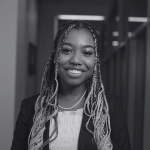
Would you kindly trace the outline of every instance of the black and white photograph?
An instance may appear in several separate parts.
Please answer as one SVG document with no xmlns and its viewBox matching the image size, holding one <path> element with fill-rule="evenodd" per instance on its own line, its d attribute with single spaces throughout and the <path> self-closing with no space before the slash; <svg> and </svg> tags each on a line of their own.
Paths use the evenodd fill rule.
<svg viewBox="0 0 150 150">
<path fill-rule="evenodd" d="M 4 150 L 150 150 L 150 44 L 150 0 L 47 0 L 0 0 L 0 104 L 0 149 Z"/>
</svg>

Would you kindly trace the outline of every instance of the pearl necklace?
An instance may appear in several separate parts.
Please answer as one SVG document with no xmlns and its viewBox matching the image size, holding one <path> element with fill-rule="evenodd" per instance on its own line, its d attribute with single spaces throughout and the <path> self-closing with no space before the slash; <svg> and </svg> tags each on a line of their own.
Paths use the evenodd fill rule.
<svg viewBox="0 0 150 150">
<path fill-rule="evenodd" d="M 86 91 L 86 89 L 84 93 L 78 101 L 77 103 L 70 107 L 69 108 L 63 107 L 59 105 L 57 106 L 60 108 L 65 110 L 69 110 L 74 108 L 75 107 L 81 102 L 83 97 L 85 96 Z"/>
</svg>

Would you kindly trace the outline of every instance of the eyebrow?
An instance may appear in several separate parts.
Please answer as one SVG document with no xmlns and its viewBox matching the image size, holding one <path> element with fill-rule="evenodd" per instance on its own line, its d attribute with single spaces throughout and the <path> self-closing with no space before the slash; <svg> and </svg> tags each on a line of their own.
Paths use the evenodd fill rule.
<svg viewBox="0 0 150 150">
<path fill-rule="evenodd" d="M 95 49 L 92 45 L 85 45 L 82 47 L 86 48 L 90 48 L 88 47 Z M 67 42 L 65 42 L 61 45 L 65 45 L 72 46 L 72 44 Z"/>
<path fill-rule="evenodd" d="M 72 44 L 70 43 L 65 42 L 61 45 L 65 45 L 72 46 Z"/>
</svg>

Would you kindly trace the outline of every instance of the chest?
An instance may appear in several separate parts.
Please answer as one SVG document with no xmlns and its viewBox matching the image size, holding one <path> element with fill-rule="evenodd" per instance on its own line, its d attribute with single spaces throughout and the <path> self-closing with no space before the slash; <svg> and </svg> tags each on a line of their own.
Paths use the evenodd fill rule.
<svg viewBox="0 0 150 150">
<path fill-rule="evenodd" d="M 56 138 L 56 139 L 49 143 L 49 149 L 54 150 L 78 150 L 78 145 L 79 133 L 80 131 L 83 114 L 83 109 L 79 109 L 76 111 L 68 111 L 58 112 L 57 121 L 56 123 L 53 117 L 50 121 L 49 132 L 49 138 L 52 134 L 52 139 Z M 56 128 L 57 127 L 58 127 L 57 130 L 59 132 L 55 132 L 55 134 L 53 134 L 53 133 Z"/>
<path fill-rule="evenodd" d="M 77 130 L 72 131 L 77 134 L 76 139 L 76 144 L 74 144 L 74 147 L 78 150 L 97 150 L 97 148 L 93 141 L 93 135 L 86 129 L 85 125 L 88 119 L 88 118 L 84 113 L 83 115 L 80 126 L 77 128 L 79 128 L 78 132 Z M 50 122 L 47 122 L 46 125 L 46 129 L 43 136 L 43 140 L 46 141 L 49 137 L 49 132 L 52 132 L 48 129 L 50 129 Z M 49 144 L 47 144 L 44 148 L 43 150 L 50 150 Z M 71 134 L 70 129 L 66 129 L 68 130 L 62 132 L 62 134 L 66 134 L 63 132 L 68 132 L 68 136 L 69 135 Z M 64 140 L 64 137 L 62 137 L 63 141 L 62 139 L 63 144 L 68 140 Z M 72 140 L 71 138 L 71 142 L 75 142 L 75 140 Z M 91 123 L 88 125 L 91 126 Z M 69 149 L 67 150 L 71 150 L 73 149 Z M 59 149 L 62 150 L 64 149 Z"/>
</svg>

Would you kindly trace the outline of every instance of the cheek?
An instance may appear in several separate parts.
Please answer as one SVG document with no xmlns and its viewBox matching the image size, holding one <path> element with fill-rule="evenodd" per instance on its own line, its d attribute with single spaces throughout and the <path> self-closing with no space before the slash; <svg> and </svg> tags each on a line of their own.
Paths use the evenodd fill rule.
<svg viewBox="0 0 150 150">
<path fill-rule="evenodd" d="M 66 63 L 68 63 L 69 59 L 70 59 L 69 56 L 65 55 L 61 55 L 60 53 L 58 63 L 58 74 L 60 75 L 63 68 L 65 67 Z"/>
<path fill-rule="evenodd" d="M 69 57 L 66 55 L 62 55 L 60 53 L 59 57 L 58 64 L 60 66 L 66 65 L 64 64 L 67 63 L 69 61 Z"/>
<path fill-rule="evenodd" d="M 91 72 L 93 73 L 94 68 L 95 64 L 95 59 L 93 58 L 89 59 L 87 59 L 86 62 L 86 64 L 90 71 Z"/>
<path fill-rule="evenodd" d="M 89 65 L 91 69 L 94 69 L 95 61 L 95 57 L 91 57 L 93 58 L 89 59 Z"/>
</svg>

